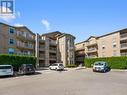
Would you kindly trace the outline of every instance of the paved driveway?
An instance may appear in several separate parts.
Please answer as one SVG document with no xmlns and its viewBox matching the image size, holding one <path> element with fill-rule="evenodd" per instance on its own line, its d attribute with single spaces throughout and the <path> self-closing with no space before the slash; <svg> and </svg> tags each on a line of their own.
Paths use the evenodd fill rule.
<svg viewBox="0 0 127 95">
<path fill-rule="evenodd" d="M 60 72 L 52 71 L 46 70 L 48 71 L 42 71 L 41 70 L 42 74 L 28 76 L 24 76 L 11 78 L 5 78 L 0 79 L 0 95 L 127 95 L 127 72 L 121 71 L 113 71 L 106 73 L 97 73 L 91 72 L 93 71 L 89 69 L 85 69 L 79 70 L 71 69 L 71 70 Z"/>
</svg>

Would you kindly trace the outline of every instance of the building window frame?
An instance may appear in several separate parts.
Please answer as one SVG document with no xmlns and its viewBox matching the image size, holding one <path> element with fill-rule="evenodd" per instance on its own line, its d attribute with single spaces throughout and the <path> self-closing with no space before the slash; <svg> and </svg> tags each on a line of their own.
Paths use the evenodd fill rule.
<svg viewBox="0 0 127 95">
<path fill-rule="evenodd" d="M 9 27 L 9 32 L 10 34 L 14 34 L 15 33 L 15 29 L 13 27 Z"/>
<path fill-rule="evenodd" d="M 15 52 L 14 48 L 8 48 L 8 54 L 14 54 L 14 50 Z"/>
<path fill-rule="evenodd" d="M 15 40 L 12 38 L 9 39 L 9 44 L 12 45 L 16 44 L 15 43 Z"/>
</svg>

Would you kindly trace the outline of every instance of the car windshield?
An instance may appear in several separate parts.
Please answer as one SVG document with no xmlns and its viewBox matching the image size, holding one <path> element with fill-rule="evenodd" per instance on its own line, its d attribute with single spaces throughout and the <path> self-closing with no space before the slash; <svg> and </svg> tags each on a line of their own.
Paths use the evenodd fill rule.
<svg viewBox="0 0 127 95">
<path fill-rule="evenodd" d="M 104 65 L 104 62 L 98 62 L 94 64 L 94 65 L 98 66 L 97 65 L 101 66 Z"/>
<path fill-rule="evenodd" d="M 53 64 L 50 66 L 57 66 L 57 64 Z"/>
<path fill-rule="evenodd" d="M 27 68 L 33 68 L 33 65 L 26 65 Z"/>
<path fill-rule="evenodd" d="M 63 64 L 59 64 L 59 66 L 63 66 Z"/>
<path fill-rule="evenodd" d="M 9 66 L 0 66 L 0 69 L 11 69 L 13 67 Z"/>
</svg>

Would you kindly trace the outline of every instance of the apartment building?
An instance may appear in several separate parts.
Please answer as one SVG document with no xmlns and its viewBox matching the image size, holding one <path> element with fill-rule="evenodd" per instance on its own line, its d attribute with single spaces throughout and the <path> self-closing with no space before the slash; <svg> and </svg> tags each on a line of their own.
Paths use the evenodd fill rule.
<svg viewBox="0 0 127 95">
<path fill-rule="evenodd" d="M 75 48 L 80 48 L 82 45 L 83 50 L 85 53 L 85 57 L 91 58 L 104 57 L 120 56 L 127 56 L 127 29 L 124 29 L 110 33 L 100 36 L 97 37 L 93 36 L 89 37 L 88 39 L 83 42 L 75 44 Z M 76 56 L 81 56 L 83 54 L 80 54 L 80 51 L 76 49 Z M 81 58 L 80 61 L 83 61 Z M 77 59 L 78 57 L 76 59 L 76 61 L 78 61 Z"/>
<path fill-rule="evenodd" d="M 58 31 L 54 32 L 48 33 L 41 35 L 37 34 L 36 37 L 36 47 L 35 45 L 36 57 L 38 58 L 37 62 L 40 67 L 47 66 L 48 66 L 54 63 L 58 62 L 62 62 L 64 65 L 69 64 L 73 64 L 75 63 L 74 48 L 74 43 L 75 37 L 69 34 L 62 33 Z"/>
<path fill-rule="evenodd" d="M 75 63 L 74 48 L 74 43 L 75 37 L 72 35 L 64 33 L 62 33 L 58 31 L 53 32 L 40 35 L 38 34 L 33 33 L 31 30 L 24 26 L 18 27 L 9 25 L 4 23 L 0 23 L 0 54 L 9 54 L 26 55 L 33 56 L 37 57 L 37 66 L 41 67 L 46 66 L 48 66 L 54 63 L 58 62 L 62 62 L 64 65 L 69 64 L 73 64 Z"/>
<path fill-rule="evenodd" d="M 58 53 L 57 51 L 57 60 L 58 62 L 62 62 L 64 65 L 64 67 L 67 63 L 67 65 L 71 64 L 75 64 L 75 47 L 74 43 L 75 37 L 69 34 L 63 33 L 63 34 L 57 37 L 57 45 L 58 43 L 57 49 Z"/>
<path fill-rule="evenodd" d="M 34 48 L 35 40 L 34 40 L 35 38 L 35 34 L 31 32 L 28 28 L 23 26 L 24 27 L 16 27 L 12 26 L 2 23 L 0 23 L 0 54 L 17 54 L 21 55 L 19 54 L 24 55 L 34 55 L 35 51 Z"/>
</svg>

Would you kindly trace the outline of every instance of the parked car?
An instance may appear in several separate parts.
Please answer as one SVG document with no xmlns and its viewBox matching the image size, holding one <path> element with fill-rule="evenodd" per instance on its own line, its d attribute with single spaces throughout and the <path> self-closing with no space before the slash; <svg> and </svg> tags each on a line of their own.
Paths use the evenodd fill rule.
<svg viewBox="0 0 127 95">
<path fill-rule="evenodd" d="M 35 73 L 35 69 L 33 65 L 31 64 L 22 64 L 20 68 L 19 69 L 19 73 L 22 74 L 34 74 Z"/>
<path fill-rule="evenodd" d="M 0 65 L 0 76 L 13 76 L 14 75 L 13 66 L 11 65 Z"/>
<path fill-rule="evenodd" d="M 93 69 L 94 73 L 95 71 L 102 72 L 107 72 L 109 70 L 108 63 L 103 61 L 98 61 L 94 63 L 93 65 Z"/>
<path fill-rule="evenodd" d="M 56 63 L 52 64 L 50 67 L 49 65 L 49 69 L 54 70 L 64 70 L 64 67 L 62 63 Z"/>
</svg>

